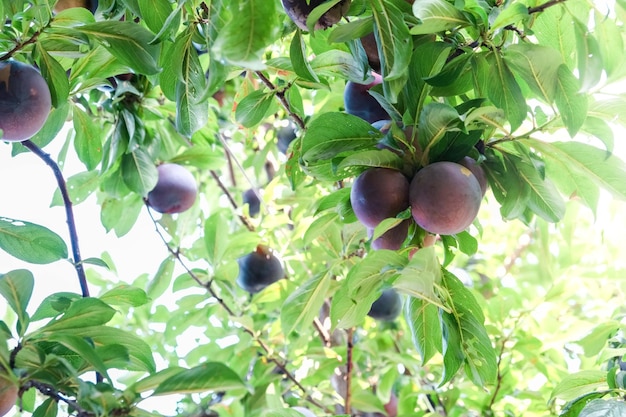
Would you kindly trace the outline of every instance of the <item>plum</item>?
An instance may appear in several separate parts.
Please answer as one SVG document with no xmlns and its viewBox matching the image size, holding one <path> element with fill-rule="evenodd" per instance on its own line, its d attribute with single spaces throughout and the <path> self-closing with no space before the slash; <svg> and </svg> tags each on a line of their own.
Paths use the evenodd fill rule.
<svg viewBox="0 0 626 417">
<path fill-rule="evenodd" d="M 30 65 L 18 61 L 10 60 L 8 61 L 0 62 L 0 128 L 3 132 L 1 140 L 19 142 L 29 139 L 42 128 L 51 110 L 51 97 L 50 90 L 48 85 L 37 69 Z"/>
<path fill-rule="evenodd" d="M 252 217 L 256 217 L 260 212 L 261 201 L 258 196 L 258 191 L 254 189 L 247 189 L 243 194 L 243 203 L 248 204 L 249 208 L 249 215 Z"/>
<path fill-rule="evenodd" d="M 239 271 L 236 281 L 239 286 L 246 291 L 252 294 L 257 293 L 284 277 L 284 270 L 281 262 L 266 245 L 258 245 L 256 250 L 238 259 Z"/>
<path fill-rule="evenodd" d="M 344 91 L 344 101 L 345 111 L 349 114 L 354 115 L 370 123 L 374 123 L 380 120 L 389 120 L 389 115 L 380 104 L 369 92 L 372 87 L 382 83 L 382 77 L 374 72 L 374 81 L 368 84 L 361 84 L 351 81 L 347 81 Z"/>
<path fill-rule="evenodd" d="M 7 377 L 0 374 L 0 417 L 5 416 L 13 407 L 16 403 L 18 396 L 18 387 L 11 381 Z"/>
<path fill-rule="evenodd" d="M 413 218 L 418 225 L 430 233 L 446 235 L 458 233 L 467 228 L 474 220 L 479 210 L 482 198 L 482 192 L 479 182 L 469 169 L 457 163 L 445 161 L 430 164 L 418 171 L 410 183 L 409 198 Z"/>
<path fill-rule="evenodd" d="M 370 168 L 359 175 L 355 180 L 352 186 L 350 194 L 350 199 L 353 210 L 358 220 L 364 225 L 369 228 L 375 228 L 383 219 L 395 217 L 396 215 L 409 207 L 409 183 L 407 178 L 399 171 L 386 168 Z"/>
<path fill-rule="evenodd" d="M 95 13 L 98 7 L 98 0 L 58 0 L 55 5 L 53 9 L 54 13 L 58 13 L 69 8 L 80 7 L 90 10 L 93 13 Z"/>
<path fill-rule="evenodd" d="M 402 309 L 402 301 L 401 297 L 392 287 L 383 291 L 381 295 L 372 305 L 367 315 L 377 320 L 386 321 L 392 321 L 399 315 Z"/>
<path fill-rule="evenodd" d="M 397 250 L 401 248 L 407 236 L 411 220 L 404 220 L 393 228 L 388 230 L 379 237 L 371 242 L 371 248 L 375 250 L 385 249 L 392 250 Z M 373 229 L 369 229 L 368 232 L 373 235 Z"/>
<path fill-rule="evenodd" d="M 470 170 L 474 175 L 478 181 L 482 192 L 482 196 L 485 196 L 488 186 L 487 178 L 483 168 L 472 158 L 466 155 L 461 161 L 457 162 Z"/>
<path fill-rule="evenodd" d="M 180 165 L 171 163 L 165 163 L 157 167 L 158 175 L 158 180 L 156 186 L 148 193 L 147 200 L 148 205 L 158 212 L 171 214 L 184 212 L 190 208 L 195 202 L 198 190 L 197 184 L 193 175 L 184 167 Z"/>
<path fill-rule="evenodd" d="M 310 0 L 307 5 L 307 0 L 281 0 L 284 9 L 286 13 L 297 26 L 304 31 L 308 31 L 306 23 L 308 17 L 312 10 L 324 3 L 326 0 Z M 328 28 L 340 21 L 343 16 L 347 13 L 350 7 L 351 0 L 342 0 L 331 8 L 319 18 L 315 25 L 316 30 Z"/>
<path fill-rule="evenodd" d="M 278 149 L 281 153 L 286 154 L 290 144 L 297 137 L 295 128 L 292 123 L 288 125 L 282 127 L 276 132 L 277 140 L 277 145 Z"/>
</svg>

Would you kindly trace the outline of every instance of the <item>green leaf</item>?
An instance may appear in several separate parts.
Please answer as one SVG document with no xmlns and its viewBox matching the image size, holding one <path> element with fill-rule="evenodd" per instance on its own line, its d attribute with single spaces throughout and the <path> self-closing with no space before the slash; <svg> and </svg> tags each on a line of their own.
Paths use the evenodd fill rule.
<svg viewBox="0 0 626 417">
<path fill-rule="evenodd" d="M 55 293 L 48 296 L 43 300 L 31 318 L 31 321 L 35 321 L 58 316 L 67 310 L 73 301 L 82 298 L 80 294 L 65 292 L 58 292 L 60 293 Z"/>
<path fill-rule="evenodd" d="M 306 57 L 306 45 L 300 31 L 295 31 L 290 46 L 290 52 L 289 56 L 295 72 L 298 76 L 305 80 L 317 83 L 321 82 L 318 77 L 312 69 Z"/>
<path fill-rule="evenodd" d="M 422 365 L 426 364 L 436 353 L 443 352 L 441 327 L 439 309 L 433 304 L 423 299 L 419 298 L 410 297 L 408 302 L 405 303 L 405 317 L 409 325 L 411 332 L 413 343 L 420 355 Z"/>
<path fill-rule="evenodd" d="M 562 219 L 565 213 L 565 203 L 558 191 L 553 184 L 548 178 L 542 178 L 540 174 L 535 167 L 525 163 L 518 164 L 520 179 L 526 183 L 530 191 L 529 198 L 527 202 L 528 207 L 536 214 L 548 221 L 555 223 Z"/>
<path fill-rule="evenodd" d="M 112 319 L 116 312 L 113 308 L 96 298 L 88 298 L 75 299 L 65 313 L 59 318 L 50 322 L 41 329 L 40 332 L 47 333 L 54 333 L 59 331 L 71 329 L 74 330 L 88 327 L 101 325 L 106 323 Z"/>
<path fill-rule="evenodd" d="M 599 370 L 584 370 L 579 372 L 565 376 L 556 386 L 551 393 L 551 397 L 560 399 L 566 401 L 570 401 L 603 387 L 607 386 L 606 376 L 608 372 Z"/>
<path fill-rule="evenodd" d="M 160 46 L 150 44 L 155 35 L 142 26 L 130 21 L 104 21 L 80 26 L 77 29 L 95 38 L 116 57 L 120 61 L 134 70 L 139 73 L 151 75 L 158 73 L 160 69 L 157 65 L 157 57 L 159 53 Z"/>
<path fill-rule="evenodd" d="M 463 13 L 451 4 L 444 0 L 421 0 L 413 3 L 413 14 L 420 20 L 420 24 L 414 26 L 411 30 L 411 34 L 428 34 L 440 32 L 469 25 L 469 22 Z"/>
<path fill-rule="evenodd" d="M 74 147 L 78 156 L 81 161 L 89 171 L 95 170 L 102 158 L 102 128 L 96 124 L 94 118 L 77 106 L 73 106 L 72 120 L 75 133 L 74 142 Z"/>
<path fill-rule="evenodd" d="M 166 291 L 170 284 L 172 279 L 174 268 L 176 262 L 172 257 L 168 257 L 162 261 L 157 272 L 152 280 L 148 283 L 147 292 L 147 296 L 151 299 L 156 299 L 162 295 Z"/>
<path fill-rule="evenodd" d="M 284 335 L 289 335 L 298 328 L 308 326 L 318 314 L 326 298 L 331 282 L 331 276 L 328 272 L 310 279 L 302 285 L 299 286 L 285 301 L 281 309 L 281 327 Z"/>
<path fill-rule="evenodd" d="M 254 70 L 262 70 L 265 66 L 262 56 L 263 50 L 273 42 L 276 28 L 276 17 L 275 2 L 263 0 L 242 0 L 244 1 L 231 3 L 233 15 L 232 20 L 221 29 L 213 45 L 212 52 L 218 57 L 233 65 L 237 65 Z"/>
<path fill-rule="evenodd" d="M 546 103 L 550 104 L 554 101 L 558 80 L 558 68 L 563 62 L 560 56 L 553 48 L 541 45 L 526 43 L 512 44 L 506 48 L 504 54 L 504 59 L 511 69 L 525 81 L 537 97 Z"/>
<path fill-rule="evenodd" d="M 169 1 L 153 0 L 138 0 L 139 9 L 141 13 L 141 17 L 150 30 L 155 33 L 162 31 L 171 14 L 176 14 L 172 9 L 172 5 Z M 172 27 L 170 31 L 175 30 Z"/>
<path fill-rule="evenodd" d="M 94 347 L 81 337 L 62 333 L 56 333 L 47 337 L 46 340 L 59 343 L 77 354 L 83 359 L 93 366 L 95 370 L 101 374 L 110 381 L 111 380 L 108 375 L 107 368 L 98 355 L 95 350 Z"/>
<path fill-rule="evenodd" d="M 19 269 L 4 274 L 0 274 L 0 293 L 6 300 L 10 308 L 16 313 L 20 327 L 20 333 L 25 332 L 29 321 L 28 315 L 26 310 L 34 288 L 34 278 L 31 272 L 23 269 Z"/>
<path fill-rule="evenodd" d="M 533 27 L 533 31 L 539 42 L 538 43 L 544 45 L 549 46 L 556 50 L 562 59 L 568 67 L 574 68 L 574 54 L 576 50 L 576 37 L 574 31 L 574 26 L 572 23 L 572 18 L 565 7 L 550 7 L 537 14 Z"/>
<path fill-rule="evenodd" d="M 425 106 L 419 118 L 418 135 L 420 147 L 423 151 L 422 158 L 422 165 L 426 165 L 431 161 L 430 154 L 430 149 L 434 146 L 450 131 L 456 131 L 464 129 L 464 124 L 458 112 L 452 107 L 446 104 L 434 102 Z"/>
<path fill-rule="evenodd" d="M 186 149 L 181 153 L 174 157 L 169 159 L 169 163 L 174 163 L 182 165 L 189 165 L 203 169 L 220 169 L 224 164 L 224 156 L 223 152 L 219 151 L 212 147 L 199 145 L 194 145 L 194 146 Z"/>
<path fill-rule="evenodd" d="M 489 52 L 484 57 L 484 62 L 490 70 L 491 77 L 486 87 L 488 98 L 498 107 L 503 110 L 511 126 L 511 132 L 515 131 L 522 123 L 526 119 L 527 111 L 526 101 L 522 94 L 521 89 L 509 67 L 499 52 Z"/>
<path fill-rule="evenodd" d="M 603 65 L 602 56 L 598 42 L 594 36 L 589 32 L 585 24 L 575 21 L 574 24 L 576 36 L 577 54 L 579 77 L 581 87 L 581 91 L 588 91 L 599 83 L 601 79 L 603 71 Z"/>
<path fill-rule="evenodd" d="M 122 159 L 122 174 L 124 181 L 128 188 L 141 196 L 146 196 L 156 185 L 158 178 L 158 172 L 155 165 L 146 150 L 139 148 L 129 153 L 124 155 Z"/>
<path fill-rule="evenodd" d="M 131 386 L 129 388 L 130 391 L 137 393 L 142 393 L 148 391 L 153 390 L 163 383 L 168 380 L 173 376 L 186 370 L 185 368 L 174 366 L 169 367 L 145 377 L 146 378 L 141 379 Z"/>
<path fill-rule="evenodd" d="M 240 101 L 237 105 L 235 116 L 237 122 L 248 128 L 253 127 L 260 123 L 266 116 L 271 105 L 274 101 L 275 92 L 266 92 L 262 90 L 254 90 Z"/>
<path fill-rule="evenodd" d="M 518 22 L 528 17 L 528 7 L 521 3 L 511 3 L 502 10 L 497 16 L 491 25 L 490 28 L 491 31 L 495 31 L 496 29 L 503 28 L 507 26 Z"/>
<path fill-rule="evenodd" d="M 166 380 L 161 383 L 155 390 L 153 395 L 159 395 L 191 393 L 211 391 L 227 391 L 247 388 L 245 384 L 236 372 L 222 363 L 216 362 L 207 362 L 199 366 L 176 373 Z"/>
<path fill-rule="evenodd" d="M 88 172 L 83 172 L 73 175 L 66 180 L 66 184 L 71 203 L 74 204 L 78 204 L 86 200 L 93 192 L 97 190 L 100 185 L 100 178 L 97 171 L 86 171 Z M 62 206 L 64 203 L 60 190 L 57 189 L 54 194 L 51 204 L 51 206 Z"/>
<path fill-rule="evenodd" d="M 32 415 L 34 417 L 56 417 L 58 413 L 58 408 L 59 406 L 58 401 L 52 398 L 48 398 L 39 405 Z"/>
<path fill-rule="evenodd" d="M 314 241 L 317 238 L 326 232 L 328 229 L 338 225 L 339 221 L 339 214 L 334 212 L 332 213 L 327 213 L 316 218 L 307 229 L 304 235 L 303 240 L 306 245 L 308 245 Z"/>
<path fill-rule="evenodd" d="M 228 246 L 228 242 L 229 230 L 227 221 L 222 211 L 217 211 L 210 216 L 205 222 L 204 227 L 204 242 L 208 257 L 208 260 L 211 265 L 216 266 L 221 262 Z"/>
<path fill-rule="evenodd" d="M 565 65 L 559 65 L 557 74 L 558 78 L 555 102 L 558 109 L 569 134 L 573 137 L 579 130 L 585 121 L 588 106 L 587 101 L 587 96 L 580 92 L 580 83 Z"/>
<path fill-rule="evenodd" d="M 121 284 L 106 292 L 98 297 L 102 301 L 110 305 L 127 305 L 135 307 L 141 306 L 147 304 L 150 300 L 145 291 L 139 288 L 131 286 L 125 284 Z"/>
<path fill-rule="evenodd" d="M 579 413 L 586 407 L 586 405 L 590 402 L 596 399 L 601 398 L 607 395 L 607 392 L 593 392 L 582 396 L 570 402 L 564 406 L 561 413 L 558 417 L 578 417 L 582 414 Z"/>
<path fill-rule="evenodd" d="M 399 277 L 394 281 L 393 286 L 398 292 L 406 294 L 414 298 L 418 298 L 444 309 L 445 307 L 434 291 L 435 285 L 440 283 L 442 277 L 441 273 L 441 269 L 433 247 L 418 249 L 409 262 L 399 273 Z"/>
<path fill-rule="evenodd" d="M 55 59 L 42 47 L 41 42 L 37 42 L 35 48 L 35 57 L 40 70 L 50 89 L 52 103 L 53 107 L 57 108 L 66 103 L 69 96 L 69 92 L 70 88 L 67 74 L 59 62 Z"/>
<path fill-rule="evenodd" d="M 35 264 L 45 264 L 54 262 L 61 259 L 66 259 L 68 255 L 67 247 L 62 238 L 50 230 L 42 226 L 20 220 L 5 218 L 0 218 L 0 248 L 18 259 Z"/>
</svg>

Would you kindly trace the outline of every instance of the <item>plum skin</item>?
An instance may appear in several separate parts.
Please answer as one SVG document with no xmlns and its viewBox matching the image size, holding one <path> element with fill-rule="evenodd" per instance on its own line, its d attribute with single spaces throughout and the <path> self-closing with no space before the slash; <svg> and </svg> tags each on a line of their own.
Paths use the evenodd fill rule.
<svg viewBox="0 0 626 417">
<path fill-rule="evenodd" d="M 478 181 L 482 192 L 482 196 L 485 195 L 488 188 L 488 183 L 486 175 L 482 166 L 477 163 L 473 158 L 467 156 L 458 162 L 458 163 L 464 166 L 470 170 L 474 175 Z"/>
<path fill-rule="evenodd" d="M 157 166 L 158 176 L 158 180 L 156 186 L 148 193 L 147 200 L 148 205 L 156 211 L 160 213 L 167 214 L 181 213 L 189 209 L 195 202 L 198 190 L 197 184 L 195 179 L 191 172 L 181 165 L 170 163 L 166 163 Z"/>
<path fill-rule="evenodd" d="M 284 277 L 284 269 L 279 259 L 271 252 L 269 248 L 263 245 L 259 245 L 256 250 L 244 256 L 238 258 L 239 272 L 236 281 L 239 286 L 246 291 L 252 294 L 257 293 Z"/>
<path fill-rule="evenodd" d="M 7 378 L 0 374 L 0 417 L 5 416 L 12 409 L 16 402 L 18 397 L 18 387 L 14 384 Z"/>
<path fill-rule="evenodd" d="M 434 234 L 448 235 L 458 233 L 466 229 L 474 220 L 479 210 L 482 198 L 482 193 L 479 182 L 469 169 L 457 163 L 444 161 L 428 165 L 417 172 L 410 184 L 409 197 L 413 217 L 416 223 L 425 230 Z"/>
<path fill-rule="evenodd" d="M 409 207 L 409 183 L 407 178 L 399 171 L 386 168 L 370 168 L 359 175 L 354 182 L 351 189 L 350 199 L 353 210 L 358 220 L 364 225 L 369 228 L 375 228 L 383 219 L 395 217 L 396 215 Z"/>
<path fill-rule="evenodd" d="M 400 296 L 392 287 L 383 291 L 379 298 L 373 303 L 368 313 L 369 316 L 377 320 L 386 321 L 391 321 L 398 317 L 402 309 L 402 300 Z"/>
<path fill-rule="evenodd" d="M 249 215 L 252 217 L 256 217 L 260 212 L 260 208 L 261 202 L 257 194 L 256 190 L 252 189 L 247 189 L 243 194 L 243 203 L 249 205 Z"/>
<path fill-rule="evenodd" d="M 346 113 L 354 115 L 366 121 L 371 124 L 381 120 L 385 120 L 389 119 L 389 115 L 380 104 L 368 91 L 374 86 L 382 83 L 382 79 L 380 75 L 374 73 L 374 81 L 369 84 L 361 84 L 350 81 L 347 82 L 344 90 L 344 105 Z"/>
<path fill-rule="evenodd" d="M 1 140 L 13 142 L 20 142 L 28 139 L 35 135 L 43 126 L 51 110 L 51 97 L 50 90 L 48 85 L 37 69 L 32 66 L 13 60 L 0 62 L 0 128 L 3 132 Z"/>
<path fill-rule="evenodd" d="M 291 143 L 296 137 L 296 132 L 294 126 L 290 124 L 290 125 L 282 127 L 276 132 L 277 140 L 277 145 L 278 149 L 282 154 L 286 154 Z"/>
<path fill-rule="evenodd" d="M 388 230 L 379 237 L 371 242 L 371 248 L 374 250 L 379 250 L 383 249 L 392 250 L 397 250 L 401 248 L 407 236 L 411 222 L 410 220 L 405 220 L 394 227 Z M 373 229 L 369 229 L 369 233 L 373 233 Z"/>
<path fill-rule="evenodd" d="M 280 0 L 286 13 L 295 24 L 301 29 L 305 31 L 309 30 L 306 25 L 307 18 L 313 9 L 322 4 L 326 0 L 311 0 L 309 5 L 305 0 Z M 314 26 L 316 30 L 328 28 L 340 21 L 343 16 L 347 13 L 350 7 L 351 0 L 342 0 L 321 16 Z"/>
</svg>

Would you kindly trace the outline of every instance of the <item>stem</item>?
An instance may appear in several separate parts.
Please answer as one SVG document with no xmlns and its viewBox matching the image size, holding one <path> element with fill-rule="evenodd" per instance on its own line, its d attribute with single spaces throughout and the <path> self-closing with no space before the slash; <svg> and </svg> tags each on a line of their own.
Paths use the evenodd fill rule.
<svg viewBox="0 0 626 417">
<path fill-rule="evenodd" d="M 95 416 L 95 414 L 84 409 L 79 405 L 77 401 L 66 397 L 51 385 L 33 380 L 29 380 L 24 384 L 20 390 L 20 392 L 24 392 L 33 387 L 37 389 L 42 394 L 52 398 L 57 401 L 63 402 L 67 404 L 69 410 L 76 412 L 78 417 L 84 417 Z"/>
<path fill-rule="evenodd" d="M 45 152 L 30 140 L 20 142 L 27 148 L 41 159 L 52 169 L 63 199 L 68 227 L 69 231 L 73 257 L 73 264 L 77 273 L 83 297 L 90 297 L 89 290 L 80 252 L 78 238 L 73 210 L 66 183 L 59 165 L 51 158 L 49 154 Z"/>
<path fill-rule="evenodd" d="M 353 338 L 354 328 L 350 328 L 347 332 L 347 359 L 346 382 L 346 392 L 344 408 L 345 408 L 345 413 L 349 415 L 351 414 L 351 385 L 353 365 Z"/>
<path fill-rule="evenodd" d="M 550 7 L 566 1 L 567 0 L 550 0 L 550 1 L 535 7 L 529 7 L 528 9 L 528 13 L 530 14 L 542 12 L 546 10 L 546 9 Z"/>
<path fill-rule="evenodd" d="M 223 191 L 226 196 L 234 209 L 237 210 L 238 206 L 237 202 L 234 199 L 232 195 L 228 190 L 219 177 L 219 176 L 215 170 L 210 170 L 210 174 L 217 183 L 219 188 Z M 238 216 L 240 220 L 249 231 L 254 231 L 255 229 L 254 227 L 245 216 L 239 215 Z"/>
<path fill-rule="evenodd" d="M 23 42 L 19 42 L 10 50 L 0 57 L 0 61 L 9 60 L 15 53 L 23 48 L 27 45 L 35 43 L 43 31 L 44 29 L 48 27 L 50 23 L 35 32 L 32 37 Z"/>
<path fill-rule="evenodd" d="M 297 114 L 293 112 L 289 103 L 285 95 L 285 90 L 280 90 L 260 71 L 255 71 L 255 73 L 260 80 L 266 85 L 266 87 L 275 92 L 278 99 L 283 107 L 287 112 L 290 118 L 297 124 L 300 129 L 305 129 L 305 124 L 302 118 Z"/>
</svg>

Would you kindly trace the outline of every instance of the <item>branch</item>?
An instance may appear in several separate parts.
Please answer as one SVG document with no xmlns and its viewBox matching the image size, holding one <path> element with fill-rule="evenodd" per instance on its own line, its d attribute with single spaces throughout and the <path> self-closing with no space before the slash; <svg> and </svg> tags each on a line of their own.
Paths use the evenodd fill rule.
<svg viewBox="0 0 626 417">
<path fill-rule="evenodd" d="M 346 414 L 351 415 L 351 385 L 353 366 L 353 338 L 354 328 L 350 328 L 347 332 L 347 351 L 346 382 L 346 393 L 344 406 Z"/>
<path fill-rule="evenodd" d="M 231 204 L 232 207 L 236 210 L 238 209 L 238 205 L 234 199 L 232 195 L 227 188 L 223 183 L 219 177 L 219 176 L 215 170 L 210 170 L 210 174 L 217 183 L 218 187 L 222 190 Z M 254 227 L 244 215 L 238 215 L 240 220 L 249 231 L 253 232 L 255 229 Z"/>
<path fill-rule="evenodd" d="M 0 61 L 4 61 L 10 59 L 15 53 L 23 48 L 27 45 L 35 43 L 40 35 L 41 35 L 44 29 L 48 27 L 50 23 L 35 32 L 32 37 L 22 42 L 18 42 L 13 48 L 0 57 Z"/>
<path fill-rule="evenodd" d="M 71 200 L 70 199 L 66 183 L 59 165 L 51 158 L 49 154 L 45 152 L 30 140 L 20 142 L 32 152 L 45 162 L 52 170 L 55 176 L 64 203 L 73 256 L 73 264 L 77 273 L 83 297 L 89 297 L 89 291 L 79 247 L 78 238 Z"/>
<path fill-rule="evenodd" d="M 280 90 L 260 71 L 255 71 L 255 73 L 260 80 L 265 84 L 265 86 L 275 93 L 278 99 L 283 107 L 287 112 L 290 118 L 297 124 L 300 129 L 305 129 L 305 124 L 302 118 L 297 114 L 293 112 L 289 103 L 285 95 L 285 90 Z"/>
<path fill-rule="evenodd" d="M 547 8 L 551 7 L 560 3 L 563 3 L 567 0 L 551 0 L 543 4 L 533 7 L 529 7 L 528 9 L 528 13 L 530 14 L 542 12 L 546 10 Z"/>
<path fill-rule="evenodd" d="M 87 411 L 80 406 L 77 401 L 66 397 L 51 385 L 40 382 L 39 381 L 29 380 L 20 388 L 20 397 L 26 391 L 32 387 L 36 388 L 40 393 L 57 401 L 63 402 L 67 404 L 70 411 L 76 412 L 78 417 L 88 417 L 95 416 L 95 413 Z"/>
</svg>

